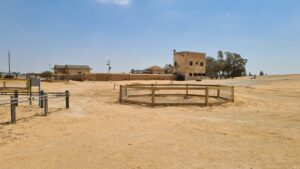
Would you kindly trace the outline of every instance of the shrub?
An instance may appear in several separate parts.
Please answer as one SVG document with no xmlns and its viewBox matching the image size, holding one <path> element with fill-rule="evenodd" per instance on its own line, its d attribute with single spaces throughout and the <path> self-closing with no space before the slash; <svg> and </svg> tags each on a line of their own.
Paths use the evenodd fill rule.
<svg viewBox="0 0 300 169">
<path fill-rule="evenodd" d="M 181 74 L 177 74 L 176 76 L 175 74 L 175 80 L 178 81 L 185 81 L 185 76 Z"/>
</svg>

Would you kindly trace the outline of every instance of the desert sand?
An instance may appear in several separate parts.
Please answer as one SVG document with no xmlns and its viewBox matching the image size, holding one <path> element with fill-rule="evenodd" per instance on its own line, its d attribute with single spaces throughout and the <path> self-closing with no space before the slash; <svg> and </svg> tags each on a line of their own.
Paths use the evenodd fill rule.
<svg viewBox="0 0 300 169">
<path fill-rule="evenodd" d="M 9 106 L 0 107 L 0 169 L 89 169 L 93 168 L 106 169 L 159 169 L 163 168 L 176 169 L 212 168 L 221 169 L 232 169 L 236 168 L 249 169 L 274 169 L 300 169 L 300 75 L 285 75 L 283 76 L 274 76 L 258 77 L 258 79 L 241 78 L 226 80 L 205 80 L 201 82 L 188 82 L 193 83 L 235 85 L 235 102 L 211 107 L 184 106 L 180 107 L 149 107 L 134 105 L 121 105 L 117 103 L 119 90 L 113 90 L 113 83 L 118 85 L 132 82 L 71 82 L 67 84 L 63 83 L 43 83 L 42 86 L 45 91 L 62 91 L 69 90 L 71 94 L 70 110 L 64 109 L 64 99 L 49 100 L 49 113 L 47 117 L 41 116 L 43 110 L 38 108 L 36 104 L 31 107 L 24 103 L 17 108 L 17 124 L 13 125 L 6 124 L 10 117 Z M 140 83 L 155 83 L 155 81 L 136 81 Z M 171 83 L 168 81 L 159 81 L 156 83 Z M 1 96 L 2 100 L 9 97 Z"/>
</svg>

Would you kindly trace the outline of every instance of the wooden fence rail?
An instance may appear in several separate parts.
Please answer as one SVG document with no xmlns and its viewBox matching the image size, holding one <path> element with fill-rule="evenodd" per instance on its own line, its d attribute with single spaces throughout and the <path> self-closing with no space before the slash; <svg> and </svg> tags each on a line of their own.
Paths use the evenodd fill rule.
<svg viewBox="0 0 300 169">
<path fill-rule="evenodd" d="M 234 86 L 211 85 L 207 85 L 185 84 L 132 84 L 130 85 L 120 85 L 119 98 L 119 103 L 143 104 L 148 105 L 153 107 L 159 105 L 202 105 L 206 106 L 213 105 L 213 103 L 210 103 L 209 100 L 210 98 L 214 98 L 218 100 L 223 103 L 228 102 L 234 102 Z M 164 103 L 159 103 L 156 101 L 156 97 L 163 97 L 167 100 L 169 96 L 182 96 L 186 99 L 193 96 L 204 97 L 204 103 L 195 102 L 187 103 L 175 103 L 170 102 Z M 140 90 L 150 91 L 150 94 L 128 94 L 128 89 L 137 90 L 142 91 Z M 151 97 L 150 101 L 131 100 L 127 98 L 133 97 Z M 163 93 L 165 94 L 158 93 L 155 91 L 176 91 L 176 93 Z M 194 94 L 189 92 L 192 91 L 204 91 L 204 94 Z M 226 92 L 231 96 L 226 97 L 222 96 L 221 92 Z M 177 93 L 180 91 L 185 91 L 184 94 Z M 214 95 L 212 94 L 212 90 L 218 94 Z"/>
</svg>

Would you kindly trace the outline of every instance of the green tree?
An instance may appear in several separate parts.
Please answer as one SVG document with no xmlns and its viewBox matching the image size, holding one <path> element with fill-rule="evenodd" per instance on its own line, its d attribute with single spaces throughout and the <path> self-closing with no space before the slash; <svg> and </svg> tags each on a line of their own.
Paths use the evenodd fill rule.
<svg viewBox="0 0 300 169">
<path fill-rule="evenodd" d="M 263 71 L 260 71 L 260 76 L 264 76 L 265 75 Z"/>
<path fill-rule="evenodd" d="M 208 56 L 206 59 L 206 76 L 212 78 L 217 78 L 218 76 L 218 72 L 217 61 L 212 57 Z"/>
<path fill-rule="evenodd" d="M 166 74 L 173 74 L 173 68 L 172 64 L 167 64 L 164 66 L 164 70 Z"/>
<path fill-rule="evenodd" d="M 225 52 L 226 57 L 225 62 L 224 70 L 225 74 L 226 77 L 229 78 L 238 77 L 242 76 L 246 74 L 246 69 L 247 59 L 242 58 L 240 54 L 228 52 Z"/>
<path fill-rule="evenodd" d="M 50 71 L 45 71 L 40 74 L 41 77 L 46 79 L 47 80 L 51 80 L 52 72 Z"/>
<path fill-rule="evenodd" d="M 217 67 L 216 66 L 217 70 L 218 78 L 223 78 L 224 76 L 225 63 L 223 51 L 221 50 L 219 50 L 218 53 L 216 65 Z"/>
</svg>

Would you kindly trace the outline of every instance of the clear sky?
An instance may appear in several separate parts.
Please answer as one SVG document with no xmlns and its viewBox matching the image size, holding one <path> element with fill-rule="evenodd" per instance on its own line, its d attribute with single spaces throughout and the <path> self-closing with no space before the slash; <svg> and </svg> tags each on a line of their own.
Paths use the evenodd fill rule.
<svg viewBox="0 0 300 169">
<path fill-rule="evenodd" d="M 107 60 L 112 60 L 112 72 L 129 72 L 131 68 L 142 69 L 154 65 L 163 66 L 168 63 L 172 63 L 172 49 L 204 52 L 211 56 L 216 56 L 218 50 L 230 51 L 238 53 L 249 60 L 247 70 L 257 74 L 261 69 L 270 74 L 293 73 L 300 73 L 300 0 L 0 0 L 0 71 L 7 71 L 7 50 L 12 50 L 12 71 L 31 72 L 39 72 L 48 69 L 48 65 L 61 64 L 87 64 L 93 67 L 93 72 L 106 72 L 107 68 L 105 64 Z"/>
</svg>

